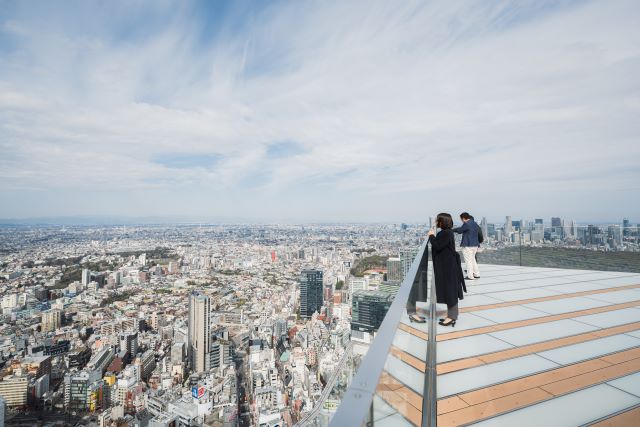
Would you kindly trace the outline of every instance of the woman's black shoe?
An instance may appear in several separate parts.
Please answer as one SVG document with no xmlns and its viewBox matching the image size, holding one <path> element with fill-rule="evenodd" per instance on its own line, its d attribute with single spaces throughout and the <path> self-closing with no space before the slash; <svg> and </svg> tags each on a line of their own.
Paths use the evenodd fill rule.
<svg viewBox="0 0 640 427">
<path fill-rule="evenodd" d="M 440 325 L 445 326 L 449 326 L 454 327 L 456 322 L 456 320 L 454 320 L 450 319 L 450 321 L 445 323 L 444 320 L 441 320 L 439 323 Z"/>
<path fill-rule="evenodd" d="M 415 323 L 425 323 L 426 321 L 427 320 L 423 317 L 416 314 L 412 314 L 408 316 L 411 323 L 417 322 Z"/>
</svg>

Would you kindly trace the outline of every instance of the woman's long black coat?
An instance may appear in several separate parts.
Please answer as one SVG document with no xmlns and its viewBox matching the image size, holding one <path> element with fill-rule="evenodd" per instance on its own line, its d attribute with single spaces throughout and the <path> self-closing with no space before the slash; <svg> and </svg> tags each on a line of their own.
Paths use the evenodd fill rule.
<svg viewBox="0 0 640 427">
<path fill-rule="evenodd" d="M 432 257 L 434 274 L 436 289 L 437 303 L 444 304 L 446 303 L 448 307 L 452 307 L 458 304 L 458 300 L 463 298 L 463 289 L 466 293 L 466 288 L 459 255 L 455 249 L 455 242 L 452 230 L 445 229 L 440 231 L 436 236 L 430 236 L 429 239 L 432 249 Z"/>
</svg>

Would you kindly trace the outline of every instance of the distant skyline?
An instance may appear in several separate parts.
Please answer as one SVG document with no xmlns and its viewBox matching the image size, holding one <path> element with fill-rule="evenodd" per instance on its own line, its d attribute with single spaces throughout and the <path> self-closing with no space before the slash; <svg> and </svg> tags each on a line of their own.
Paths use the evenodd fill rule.
<svg viewBox="0 0 640 427">
<path fill-rule="evenodd" d="M 15 225 L 34 226 L 38 225 L 67 226 L 107 226 L 164 225 L 168 226 L 175 225 L 236 225 L 245 224 L 268 225 L 284 224 L 291 225 L 372 224 L 394 224 L 399 225 L 404 223 L 411 224 L 429 224 L 429 217 L 421 221 L 405 221 L 401 219 L 394 221 L 334 221 L 309 219 L 305 221 L 300 221 L 293 218 L 282 218 L 270 221 L 265 219 L 255 218 L 210 217 L 150 216 L 145 217 L 101 216 L 89 216 L 38 217 L 24 218 L 0 218 L 0 227 Z M 618 224 L 622 225 L 623 219 L 597 220 L 578 220 L 574 218 L 561 218 L 565 220 L 575 221 L 574 225 L 579 227 L 589 225 Z M 486 218 L 488 223 L 499 225 L 505 223 L 506 215 L 501 218 Z M 522 217 L 512 217 L 512 221 L 533 221 L 541 216 L 524 216 Z M 640 222 L 628 217 L 630 223 L 630 227 L 635 228 Z M 545 226 L 550 226 L 551 218 L 543 218 Z M 456 213 L 452 213 L 455 224 L 460 222 Z M 476 212 L 476 219 L 479 223 L 484 217 Z"/>
<path fill-rule="evenodd" d="M 640 30 L 637 24 L 640 8 L 637 1 L 389 2 L 174 2 L 0 1 L 0 219 L 86 216 L 127 217 L 235 218 L 261 222 L 423 222 L 442 210 L 456 215 L 465 210 L 494 221 L 510 214 L 514 219 L 557 216 L 581 222 L 640 221 Z"/>
</svg>

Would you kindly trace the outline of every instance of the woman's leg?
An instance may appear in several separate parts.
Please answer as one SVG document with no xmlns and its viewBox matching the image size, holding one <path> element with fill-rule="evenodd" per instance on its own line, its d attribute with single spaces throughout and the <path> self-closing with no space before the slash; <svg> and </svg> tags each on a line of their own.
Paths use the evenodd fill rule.
<svg viewBox="0 0 640 427">
<path fill-rule="evenodd" d="M 453 320 L 457 320 L 458 316 L 458 304 L 455 305 L 450 307 L 448 307 L 447 313 L 447 317 Z"/>
</svg>

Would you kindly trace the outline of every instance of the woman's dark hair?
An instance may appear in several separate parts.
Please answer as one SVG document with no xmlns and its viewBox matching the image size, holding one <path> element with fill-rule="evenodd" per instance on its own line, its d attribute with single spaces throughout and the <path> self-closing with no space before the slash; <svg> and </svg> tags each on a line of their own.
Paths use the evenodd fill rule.
<svg viewBox="0 0 640 427">
<path fill-rule="evenodd" d="M 445 229 L 451 229 L 453 226 L 453 221 L 451 215 L 447 213 L 439 213 L 437 216 L 436 221 L 436 225 L 438 228 Z"/>
<path fill-rule="evenodd" d="M 460 218 L 464 220 L 470 219 L 474 219 L 473 218 L 468 212 L 464 212 L 460 214 Z"/>
</svg>

